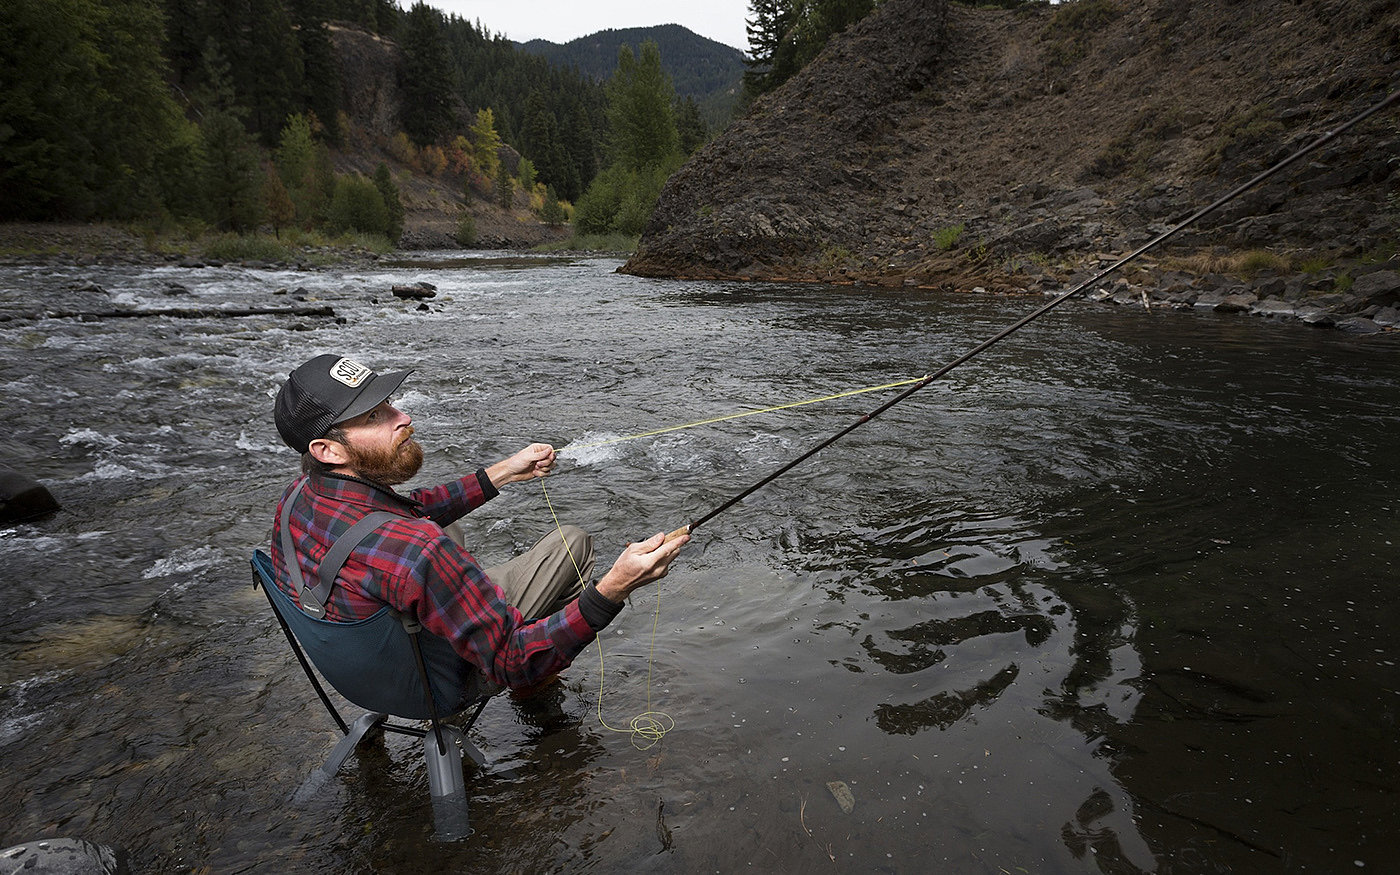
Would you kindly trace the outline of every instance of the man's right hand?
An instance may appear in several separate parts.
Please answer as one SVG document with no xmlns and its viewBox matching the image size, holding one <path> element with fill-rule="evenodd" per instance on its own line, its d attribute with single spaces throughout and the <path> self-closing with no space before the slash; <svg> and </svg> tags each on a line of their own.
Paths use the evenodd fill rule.
<svg viewBox="0 0 1400 875">
<path fill-rule="evenodd" d="M 690 538 L 690 534 L 683 534 L 667 542 L 665 533 L 658 533 L 644 541 L 629 543 L 612 567 L 595 586 L 599 594 L 616 603 L 622 603 L 631 592 L 666 575 L 670 564 Z"/>
</svg>

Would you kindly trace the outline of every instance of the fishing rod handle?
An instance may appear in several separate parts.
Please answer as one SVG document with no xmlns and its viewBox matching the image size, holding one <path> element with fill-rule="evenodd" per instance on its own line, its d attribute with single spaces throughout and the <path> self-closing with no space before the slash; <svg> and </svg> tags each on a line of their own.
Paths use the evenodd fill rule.
<svg viewBox="0 0 1400 875">
<path fill-rule="evenodd" d="M 691 524 L 688 523 L 672 531 L 665 536 L 663 543 L 668 543 L 683 535 L 689 534 L 691 530 Z"/>
</svg>

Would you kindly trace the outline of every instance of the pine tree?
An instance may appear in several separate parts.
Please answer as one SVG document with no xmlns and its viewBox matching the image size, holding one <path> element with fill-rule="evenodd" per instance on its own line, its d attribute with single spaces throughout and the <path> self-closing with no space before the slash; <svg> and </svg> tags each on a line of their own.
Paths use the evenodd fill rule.
<svg viewBox="0 0 1400 875">
<path fill-rule="evenodd" d="M 606 86 L 609 102 L 607 113 L 612 136 L 611 147 L 613 160 L 635 171 L 661 163 L 677 150 L 678 138 L 673 109 L 674 91 L 669 77 L 662 68 L 659 50 L 655 42 L 648 40 L 642 44 L 640 56 L 635 58 L 629 46 L 620 48 L 618 67 Z"/>
<path fill-rule="evenodd" d="M 513 203 L 514 193 L 514 186 L 512 178 L 505 164 L 498 161 L 498 166 L 494 181 L 495 192 L 498 204 L 503 208 L 510 209 Z"/>
<path fill-rule="evenodd" d="M 256 145 L 237 115 L 230 111 L 216 110 L 206 115 L 202 127 L 205 162 L 206 217 L 217 229 L 243 233 L 254 230 L 262 219 L 261 182 Z"/>
<path fill-rule="evenodd" d="M 302 103 L 321 125 L 328 140 L 333 143 L 340 142 L 339 118 L 341 103 L 339 62 L 327 23 L 326 0 L 289 0 L 303 64 L 303 84 Z"/>
<path fill-rule="evenodd" d="M 401 113 L 404 130 L 420 145 L 441 142 L 451 133 L 454 123 L 451 105 L 453 85 L 452 65 L 443 31 L 443 19 L 441 13 L 420 1 L 411 7 L 404 21 L 401 39 L 402 61 L 399 82 L 403 95 Z"/>
<path fill-rule="evenodd" d="M 386 225 L 385 232 L 391 242 L 397 244 L 403 232 L 405 213 L 398 188 L 387 165 L 381 161 L 376 169 L 373 180 L 382 197 L 386 211 Z"/>
<path fill-rule="evenodd" d="M 682 153 L 686 155 L 692 154 L 709 139 L 708 129 L 700 113 L 699 106 L 691 95 L 687 95 L 680 103 L 676 112 L 676 123 L 678 135 L 678 145 Z"/>
</svg>

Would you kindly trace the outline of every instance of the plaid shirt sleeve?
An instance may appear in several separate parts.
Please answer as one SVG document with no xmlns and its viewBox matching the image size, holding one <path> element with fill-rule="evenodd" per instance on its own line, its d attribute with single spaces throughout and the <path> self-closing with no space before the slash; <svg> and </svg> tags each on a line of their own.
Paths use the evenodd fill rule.
<svg viewBox="0 0 1400 875">
<path fill-rule="evenodd" d="M 468 552 L 451 540 L 434 519 L 406 515 L 378 527 L 350 554 L 326 603 L 326 618 L 333 621 L 364 619 L 387 605 L 416 617 L 427 630 L 448 640 L 459 654 L 495 682 L 513 688 L 529 686 L 567 667 L 596 636 L 575 601 L 553 615 L 531 622 L 524 619 Z M 290 527 L 303 573 L 309 580 L 339 534 L 372 509 L 412 513 L 408 504 L 386 501 L 354 483 L 330 482 L 307 488 L 290 513 Z M 428 496 L 421 514 L 440 513 L 449 521 L 489 499 L 479 479 L 470 475 L 452 483 L 415 492 L 412 497 Z M 280 523 L 275 521 L 271 547 L 279 585 L 296 600 L 281 548 Z"/>
<path fill-rule="evenodd" d="M 427 630 L 447 639 L 462 656 L 479 668 L 492 680 L 512 688 L 528 686 L 567 667 L 596 636 L 575 602 L 551 616 L 529 623 L 506 599 L 502 591 L 489 580 L 472 556 L 430 523 L 408 519 L 383 525 L 354 555 L 342 573 L 345 578 L 358 580 L 361 590 L 417 617 Z"/>
<path fill-rule="evenodd" d="M 442 485 L 414 490 L 408 497 L 422 506 L 422 515 L 442 526 L 455 521 L 499 494 L 486 475 L 484 469 L 479 469 L 476 473 Z"/>
</svg>

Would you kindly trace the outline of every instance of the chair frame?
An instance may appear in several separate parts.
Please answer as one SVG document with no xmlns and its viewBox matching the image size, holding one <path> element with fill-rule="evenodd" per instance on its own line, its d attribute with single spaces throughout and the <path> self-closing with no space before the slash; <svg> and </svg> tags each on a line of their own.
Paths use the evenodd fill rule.
<svg viewBox="0 0 1400 875">
<path fill-rule="evenodd" d="M 351 724 L 347 723 L 335 706 L 296 637 L 267 588 L 276 584 L 264 576 L 255 551 L 251 564 L 254 586 L 261 588 L 299 664 L 342 736 L 319 770 L 328 776 L 335 775 L 366 735 L 374 728 L 423 739 L 439 836 L 451 841 L 469 835 L 460 753 L 464 752 L 480 767 L 487 765 L 485 755 L 464 736 L 477 721 L 489 700 L 489 695 L 481 697 L 462 729 L 441 725 L 418 635 L 420 627 L 415 623 L 405 623 L 404 627 L 410 639 L 429 712 L 430 730 L 390 721 L 388 713 L 368 711 Z"/>
</svg>

